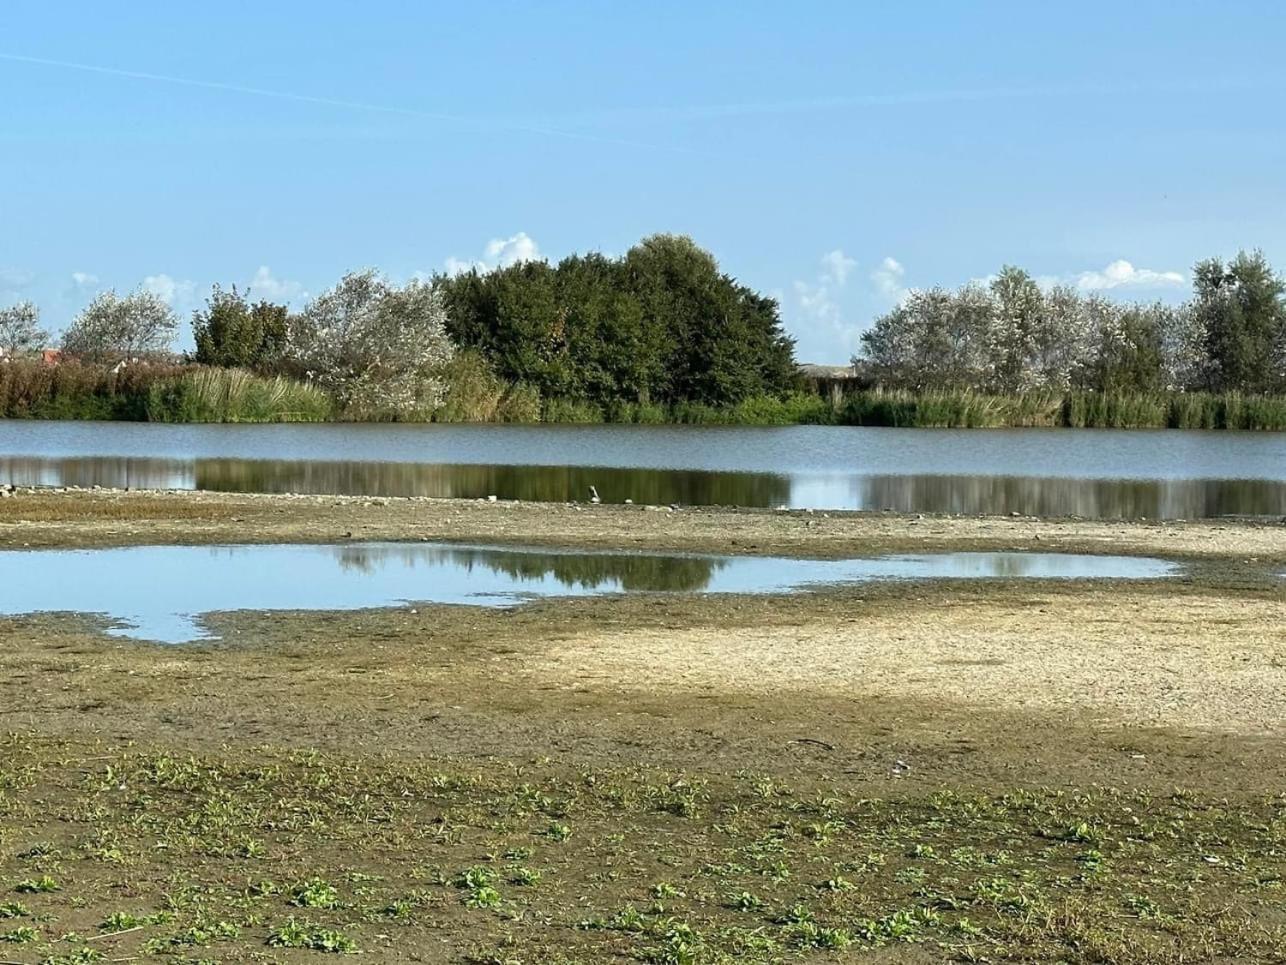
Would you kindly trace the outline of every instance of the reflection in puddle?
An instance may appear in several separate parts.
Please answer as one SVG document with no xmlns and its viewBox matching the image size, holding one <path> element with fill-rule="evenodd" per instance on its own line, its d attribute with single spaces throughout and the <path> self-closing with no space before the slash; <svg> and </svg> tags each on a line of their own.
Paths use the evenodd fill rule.
<svg viewBox="0 0 1286 965">
<path fill-rule="evenodd" d="M 38 458 L 0 456 L 0 484 L 155 489 L 194 489 L 241 492 L 478 498 L 548 502 L 586 501 L 591 485 L 607 503 L 711 505 L 829 510 L 894 510 L 898 512 L 977 515 L 1079 516 L 1089 518 L 1199 519 L 1233 515 L 1286 516 L 1286 482 L 1273 479 L 1171 478 L 1145 479 L 973 474 L 870 474 L 858 472 L 763 472 L 570 466 L 440 464 L 208 458 L 190 460 L 131 457 Z"/>
<path fill-rule="evenodd" d="M 345 610 L 422 603 L 510 606 L 531 598 L 633 592 L 780 593 L 829 584 L 898 579 L 1009 578 L 1158 578 L 1175 574 L 1176 565 L 1159 559 L 1065 554 L 1011 553 L 967 553 L 832 560 L 670 554 L 563 551 L 451 545 L 382 544 L 189 547 L 181 546 L 138 547 L 100 550 L 0 551 L 0 614 L 67 612 L 103 614 L 113 621 L 116 635 L 176 643 L 209 638 L 201 623 L 202 614 L 236 610 Z"/>
</svg>

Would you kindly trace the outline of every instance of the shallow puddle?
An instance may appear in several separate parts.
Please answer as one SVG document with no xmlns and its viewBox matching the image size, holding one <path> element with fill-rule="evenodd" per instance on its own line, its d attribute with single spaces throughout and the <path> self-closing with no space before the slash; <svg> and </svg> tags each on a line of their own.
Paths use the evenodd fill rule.
<svg viewBox="0 0 1286 965">
<path fill-rule="evenodd" d="M 0 551 L 0 614 L 67 612 L 101 614 L 112 622 L 111 634 L 174 644 L 212 638 L 201 618 L 211 612 L 243 610 L 347 610 L 421 603 L 511 606 L 532 598 L 642 592 L 734 593 L 766 594 L 803 591 L 817 586 L 885 580 L 999 578 L 1068 579 L 1151 579 L 1174 575 L 1177 565 L 1160 559 L 1047 553 L 956 553 L 831 560 L 685 554 L 621 553 L 430 544 L 365 543 L 341 545 L 153 546 L 92 550 Z"/>
</svg>

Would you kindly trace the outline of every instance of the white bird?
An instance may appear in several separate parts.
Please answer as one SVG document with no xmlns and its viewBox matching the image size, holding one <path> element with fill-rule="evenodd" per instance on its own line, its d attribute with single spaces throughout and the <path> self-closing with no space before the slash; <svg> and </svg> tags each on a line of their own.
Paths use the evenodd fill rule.
<svg viewBox="0 0 1286 965">
<path fill-rule="evenodd" d="M 601 500 L 595 486 L 589 486 L 590 500 L 591 504 L 599 504 Z"/>
</svg>

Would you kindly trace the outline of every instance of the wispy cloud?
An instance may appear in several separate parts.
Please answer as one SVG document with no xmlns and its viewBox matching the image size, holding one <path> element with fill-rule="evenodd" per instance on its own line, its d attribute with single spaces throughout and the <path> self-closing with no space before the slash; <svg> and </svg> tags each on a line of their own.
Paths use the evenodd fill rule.
<svg viewBox="0 0 1286 965">
<path fill-rule="evenodd" d="M 26 288 L 34 282 L 35 277 L 33 272 L 15 267 L 0 267 L 0 287 L 14 290 Z"/>
<path fill-rule="evenodd" d="M 835 249 L 822 256 L 821 262 L 823 267 L 823 277 L 830 282 L 841 287 L 846 284 L 849 276 L 857 265 L 857 260 L 849 257 L 840 249 Z"/>
<path fill-rule="evenodd" d="M 502 131 L 652 150 L 690 154 L 695 152 L 679 146 L 648 143 L 536 124 L 520 119 L 438 111 L 387 104 L 353 100 L 186 77 L 72 61 L 0 52 L 0 60 L 12 62 L 228 93 L 359 111 L 379 113 L 444 122 L 465 128 L 483 131 Z"/>
<path fill-rule="evenodd" d="M 187 306 L 192 301 L 195 294 L 196 286 L 192 281 L 184 280 L 177 280 L 167 274 L 162 273 L 145 277 L 140 285 L 142 289 L 156 296 L 170 306 L 177 309 Z"/>
<path fill-rule="evenodd" d="M 293 300 L 307 297 L 307 293 L 300 282 L 277 278 L 266 265 L 260 265 L 247 288 L 251 297 L 289 303 Z"/>
<path fill-rule="evenodd" d="M 33 273 L 24 269 L 0 266 L 0 305 L 23 300 L 25 290 L 36 280 Z"/>
<path fill-rule="evenodd" d="M 909 291 L 904 283 L 905 275 L 905 269 L 903 265 L 891 256 L 886 256 L 871 274 L 870 278 L 880 296 L 888 301 L 896 303 L 901 301 L 905 298 Z"/>
<path fill-rule="evenodd" d="M 820 360 L 835 358 L 847 359 L 856 346 L 856 327 L 847 323 L 839 299 L 858 263 L 838 247 L 820 257 L 817 275 L 811 280 L 796 280 L 792 285 L 788 312 L 794 319 L 793 329 L 801 352 Z"/>
<path fill-rule="evenodd" d="M 1101 270 L 1083 272 L 1075 276 L 1074 283 L 1076 287 L 1084 291 L 1101 291 L 1122 288 L 1157 289 L 1181 286 L 1186 283 L 1186 276 L 1178 271 L 1160 271 L 1137 267 L 1127 260 L 1117 259 Z"/>
<path fill-rule="evenodd" d="M 498 268 L 503 268 L 525 262 L 542 260 L 543 257 L 536 242 L 526 233 L 521 231 L 507 238 L 493 239 L 485 245 L 483 258 L 475 260 L 463 259 L 453 256 L 444 260 L 444 268 L 447 274 L 456 275 L 476 269 L 480 272 L 486 272 Z M 425 277 L 423 273 L 417 273 L 417 277 Z"/>
<path fill-rule="evenodd" d="M 803 114 L 867 108 L 903 107 L 1033 100 L 1166 96 L 1262 89 L 1263 83 L 1243 77 L 1193 77 L 1177 82 L 1119 82 L 1076 84 L 871 91 L 854 91 L 788 99 L 698 104 L 677 104 L 562 113 L 549 116 L 553 122 L 589 122 L 597 120 L 652 122 L 750 116 Z"/>
</svg>

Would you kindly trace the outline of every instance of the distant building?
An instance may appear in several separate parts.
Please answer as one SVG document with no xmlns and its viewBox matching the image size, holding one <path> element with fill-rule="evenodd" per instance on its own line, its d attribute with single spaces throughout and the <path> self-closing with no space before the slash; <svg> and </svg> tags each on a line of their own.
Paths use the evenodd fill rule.
<svg viewBox="0 0 1286 965">
<path fill-rule="evenodd" d="M 61 350 L 52 348 L 44 348 L 41 353 L 41 359 L 44 364 L 48 366 L 55 366 L 61 363 L 63 358 L 63 354 Z"/>
<path fill-rule="evenodd" d="M 837 406 L 843 402 L 846 393 L 859 390 L 868 387 L 865 380 L 852 365 L 826 365 L 803 363 L 798 366 L 799 373 L 808 389 L 829 400 Z"/>
</svg>

